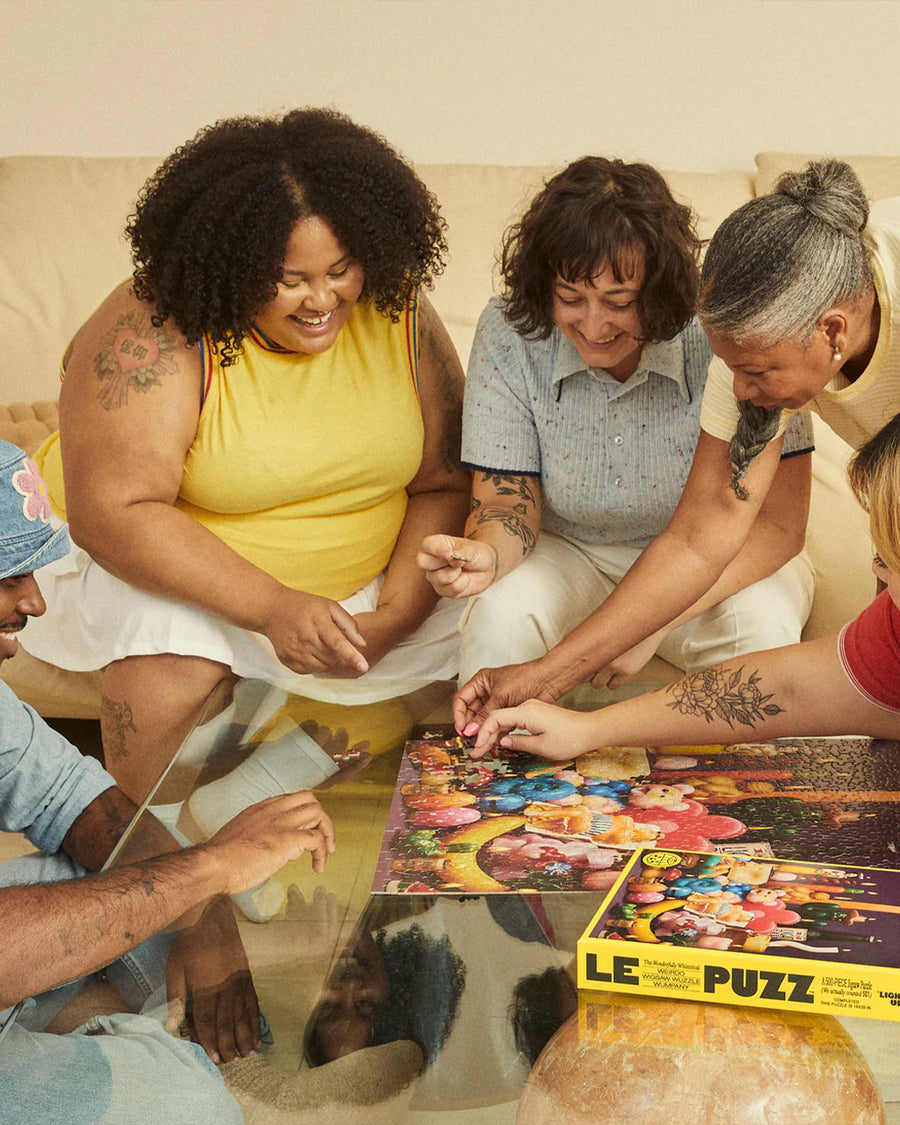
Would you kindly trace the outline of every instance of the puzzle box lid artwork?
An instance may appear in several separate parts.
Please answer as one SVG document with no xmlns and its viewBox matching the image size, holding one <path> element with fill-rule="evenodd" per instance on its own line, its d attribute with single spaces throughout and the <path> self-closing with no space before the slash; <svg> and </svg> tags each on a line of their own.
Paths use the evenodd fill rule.
<svg viewBox="0 0 900 1125">
<path fill-rule="evenodd" d="M 578 985 L 585 988 L 882 1019 L 900 1019 L 900 872 L 896 871 L 659 848 L 636 853 L 578 943 Z"/>
</svg>

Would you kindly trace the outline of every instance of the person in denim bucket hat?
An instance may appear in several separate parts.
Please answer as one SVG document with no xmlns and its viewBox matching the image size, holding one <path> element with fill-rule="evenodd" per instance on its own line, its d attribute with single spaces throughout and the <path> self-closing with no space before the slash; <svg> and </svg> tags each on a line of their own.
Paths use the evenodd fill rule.
<svg viewBox="0 0 900 1125">
<path fill-rule="evenodd" d="M 260 1047 L 258 1005 L 249 975 L 237 987 L 225 979 L 201 1013 L 195 1001 L 192 1022 L 197 1044 L 172 1037 L 159 1020 L 140 1013 L 150 1007 L 154 981 L 165 981 L 169 939 L 147 941 L 196 906 L 206 904 L 200 921 L 178 938 L 187 967 L 216 938 L 218 954 L 232 950 L 220 923 L 233 919 L 226 895 L 247 890 L 305 851 L 312 852 L 315 869 L 321 870 L 334 842 L 332 824 L 312 794 L 300 791 L 247 808 L 204 844 L 174 855 L 177 845 L 164 831 L 153 842 L 157 857 L 97 874 L 138 809 L 97 761 L 83 755 L 0 680 L 0 832 L 22 832 L 39 852 L 0 864 L 0 911 L 4 934 L 0 947 L 0 1100 L 5 1118 L 41 1125 L 106 1125 L 123 1120 L 123 1108 L 141 1106 L 142 1120 L 182 1125 L 238 1125 L 242 1113 L 212 1063 L 249 1055 Z M 17 653 L 17 633 L 47 609 L 33 571 L 65 554 L 69 547 L 66 527 L 53 527 L 44 482 L 34 463 L 15 445 L 0 441 L 0 663 Z M 120 1013 L 95 1016 L 74 1035 L 52 1034 L 46 1030 L 101 962 L 122 998 Z M 219 995 L 235 1016 L 230 1022 L 215 1011 Z"/>
<path fill-rule="evenodd" d="M 17 445 L 0 440 L 0 579 L 27 574 L 64 556 L 70 547 L 66 526 L 54 529 L 51 523 L 51 512 L 46 486 L 34 462 Z"/>
</svg>

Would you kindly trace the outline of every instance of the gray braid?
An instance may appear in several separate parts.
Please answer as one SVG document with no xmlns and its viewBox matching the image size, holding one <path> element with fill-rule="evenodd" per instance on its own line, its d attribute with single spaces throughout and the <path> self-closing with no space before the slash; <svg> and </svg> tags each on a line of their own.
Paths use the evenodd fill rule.
<svg viewBox="0 0 900 1125">
<path fill-rule="evenodd" d="M 781 415 L 781 409 L 770 410 L 757 406 L 746 400 L 739 400 L 739 417 L 736 431 L 730 442 L 729 451 L 732 471 L 731 488 L 740 500 L 747 501 L 751 495 L 741 483 L 753 461 L 776 435 Z"/>
</svg>

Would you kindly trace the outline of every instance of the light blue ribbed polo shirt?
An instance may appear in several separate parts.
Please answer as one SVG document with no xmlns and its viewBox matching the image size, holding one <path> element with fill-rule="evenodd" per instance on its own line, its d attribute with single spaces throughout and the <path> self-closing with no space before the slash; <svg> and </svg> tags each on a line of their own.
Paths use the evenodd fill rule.
<svg viewBox="0 0 900 1125">
<path fill-rule="evenodd" d="M 699 322 L 695 319 L 676 339 L 644 347 L 639 369 L 623 384 L 601 369 L 588 369 L 571 342 L 555 329 L 547 340 L 525 340 L 504 318 L 502 300 L 493 297 L 480 318 L 468 366 L 465 395 L 462 459 L 471 469 L 539 476 L 543 493 L 542 529 L 594 544 L 644 547 L 663 530 L 672 514 L 686 482 L 700 433 L 699 412 L 711 350 Z M 813 450 L 812 426 L 806 414 L 793 417 L 785 439 L 784 456 Z"/>
</svg>

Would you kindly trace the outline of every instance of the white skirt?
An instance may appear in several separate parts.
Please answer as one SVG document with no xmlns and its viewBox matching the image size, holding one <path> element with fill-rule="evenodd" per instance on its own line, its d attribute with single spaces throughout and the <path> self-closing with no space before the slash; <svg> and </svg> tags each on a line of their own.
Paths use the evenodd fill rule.
<svg viewBox="0 0 900 1125">
<path fill-rule="evenodd" d="M 278 659 L 267 637 L 231 624 L 203 610 L 142 591 L 109 574 L 82 549 L 73 545 L 68 555 L 35 573 L 48 607 L 45 616 L 31 619 L 20 640 L 31 655 L 70 671 L 94 671 L 127 657 L 166 654 L 201 657 L 226 665 L 239 677 L 261 679 L 289 692 L 324 701 L 364 704 L 398 696 L 438 680 L 454 679 L 459 669 L 459 621 L 465 602 L 441 598 L 430 615 L 414 633 L 384 656 L 370 671 L 356 679 L 334 678 L 324 674 L 302 675 L 290 671 Z M 339 604 L 352 615 L 374 610 L 384 579 L 383 573 Z"/>
</svg>

